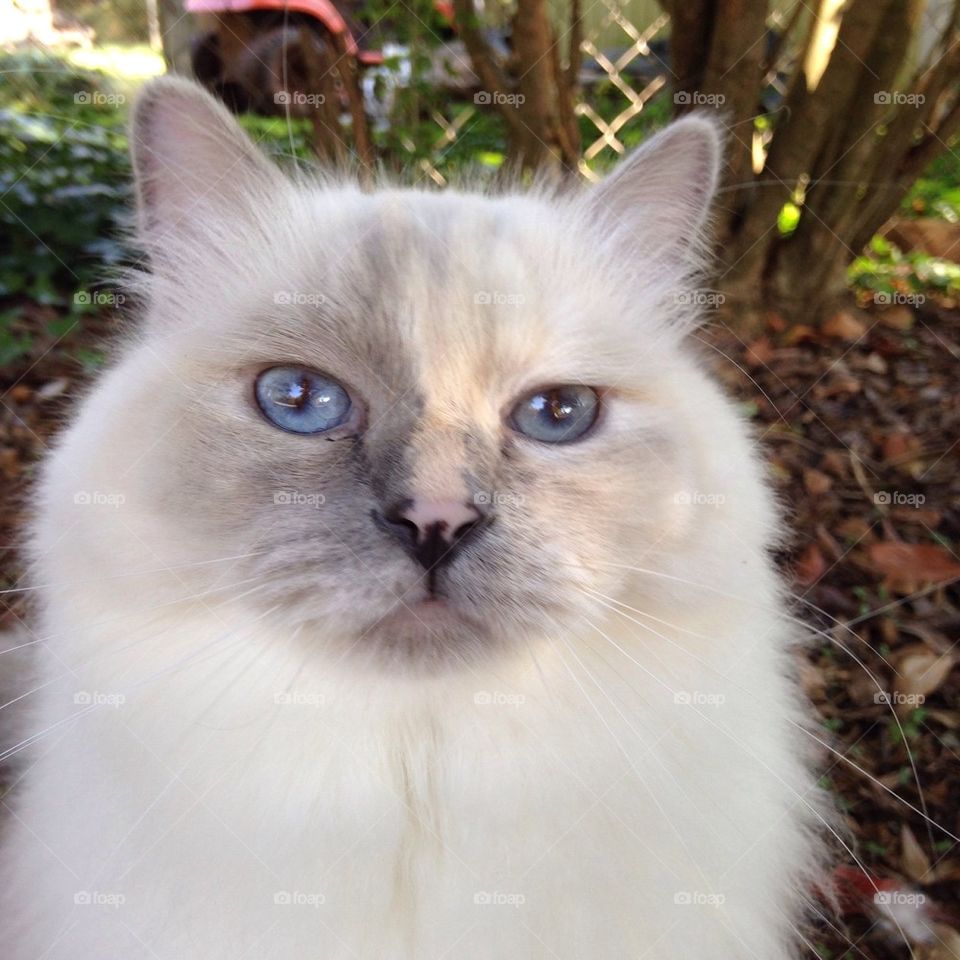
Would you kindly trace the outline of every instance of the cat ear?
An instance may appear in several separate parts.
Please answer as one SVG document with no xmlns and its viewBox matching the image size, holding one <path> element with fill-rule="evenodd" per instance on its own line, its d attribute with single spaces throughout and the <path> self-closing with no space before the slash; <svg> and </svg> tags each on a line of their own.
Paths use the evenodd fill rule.
<svg viewBox="0 0 960 960">
<path fill-rule="evenodd" d="M 615 171 L 586 194 L 587 220 L 628 247 L 643 243 L 648 256 L 652 253 L 668 258 L 698 249 L 718 181 L 722 152 L 722 137 L 718 124 L 704 117 L 695 115 L 677 121 L 644 143 L 616 167 Z"/>
<path fill-rule="evenodd" d="M 173 238 L 186 233 L 195 233 L 205 220 L 227 218 L 250 207 L 250 201 L 284 182 L 282 176 L 250 140 L 224 106 L 194 83 L 169 76 L 152 81 L 144 87 L 133 107 L 130 132 L 131 151 L 135 174 L 140 228 L 146 239 Z"/>
</svg>

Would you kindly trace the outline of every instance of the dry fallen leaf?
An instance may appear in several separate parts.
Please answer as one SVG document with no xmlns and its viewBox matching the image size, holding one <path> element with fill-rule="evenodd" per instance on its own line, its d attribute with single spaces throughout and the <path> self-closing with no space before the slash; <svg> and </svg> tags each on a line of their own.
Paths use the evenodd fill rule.
<svg viewBox="0 0 960 960">
<path fill-rule="evenodd" d="M 933 929 L 934 935 L 933 941 L 929 943 L 916 945 L 914 953 L 915 960 L 960 960 L 960 933 L 955 929 L 944 924 L 936 924 Z"/>
<path fill-rule="evenodd" d="M 868 549 L 868 556 L 875 570 L 884 575 L 891 583 L 914 584 L 918 582 L 941 582 L 960 576 L 960 562 L 942 547 L 934 544 L 910 544 L 885 541 L 871 545 Z"/>
<path fill-rule="evenodd" d="M 898 698 L 906 708 L 906 712 L 922 703 L 926 696 L 936 691 L 944 682 L 955 664 L 955 657 L 950 653 L 939 654 L 923 644 L 912 644 L 901 652 L 894 663 L 896 674 L 892 680 Z"/>
<path fill-rule="evenodd" d="M 877 314 L 879 321 L 888 328 L 903 332 L 909 331 L 913 328 L 915 321 L 915 316 L 913 311 L 908 307 L 904 305 L 894 305 L 880 311 Z"/>
<path fill-rule="evenodd" d="M 831 488 L 833 484 L 832 478 L 828 475 L 814 468 L 808 468 L 803 471 L 803 477 L 804 485 L 808 492 L 814 495 L 822 495 L 828 492 Z"/>
<path fill-rule="evenodd" d="M 850 342 L 858 340 L 863 337 L 868 329 L 866 323 L 847 310 L 840 310 L 827 320 L 822 327 L 823 334 Z"/>
<path fill-rule="evenodd" d="M 922 448 L 920 440 L 908 431 L 898 431 L 885 436 L 882 441 L 883 457 L 886 463 L 895 465 L 914 458 L 918 456 Z"/>
<path fill-rule="evenodd" d="M 817 544 L 811 542 L 798 558 L 794 566 L 794 576 L 797 583 L 802 586 L 809 586 L 815 583 L 823 574 L 827 568 L 826 562 Z"/>
<path fill-rule="evenodd" d="M 918 883 L 930 882 L 930 861 L 918 842 L 913 832 L 907 824 L 903 824 L 900 831 L 901 849 L 901 867 L 906 876 Z"/>
</svg>

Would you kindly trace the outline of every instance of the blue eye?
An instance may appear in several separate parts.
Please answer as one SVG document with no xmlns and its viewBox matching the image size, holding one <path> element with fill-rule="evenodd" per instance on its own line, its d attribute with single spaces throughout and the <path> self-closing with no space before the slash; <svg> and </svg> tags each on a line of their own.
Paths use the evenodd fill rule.
<svg viewBox="0 0 960 960">
<path fill-rule="evenodd" d="M 261 410 L 272 423 L 286 431 L 304 434 L 322 433 L 342 425 L 350 415 L 351 401 L 346 389 L 336 381 L 320 373 L 304 367 L 290 365 L 273 367 L 260 374 L 255 383 L 256 399 Z"/>
<path fill-rule="evenodd" d="M 537 441 L 554 444 L 570 442 L 583 436 L 593 427 L 599 414 L 599 395 L 592 387 L 578 385 L 561 385 L 538 391 L 524 398 L 514 407 L 511 416 L 512 424 L 517 431 Z"/>
</svg>

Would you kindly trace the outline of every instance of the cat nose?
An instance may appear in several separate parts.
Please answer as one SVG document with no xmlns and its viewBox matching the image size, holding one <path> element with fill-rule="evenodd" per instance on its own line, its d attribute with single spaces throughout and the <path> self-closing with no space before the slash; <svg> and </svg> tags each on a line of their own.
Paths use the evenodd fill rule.
<svg viewBox="0 0 960 960">
<path fill-rule="evenodd" d="M 462 502 L 418 499 L 407 499 L 394 505 L 383 512 L 373 511 L 373 520 L 399 542 L 404 549 L 428 571 L 450 562 L 467 538 L 479 530 L 487 516 L 474 505 Z"/>
</svg>

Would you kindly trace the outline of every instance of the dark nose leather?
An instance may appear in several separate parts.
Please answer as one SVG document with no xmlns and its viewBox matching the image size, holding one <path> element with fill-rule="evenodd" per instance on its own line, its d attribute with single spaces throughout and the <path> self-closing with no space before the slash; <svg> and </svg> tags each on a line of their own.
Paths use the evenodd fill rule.
<svg viewBox="0 0 960 960">
<path fill-rule="evenodd" d="M 487 517 L 475 505 L 453 501 L 431 501 L 420 499 L 408 499 L 393 505 L 384 511 L 373 511 L 374 522 L 396 540 L 404 550 L 428 571 L 432 571 L 450 562 L 457 554 L 463 544 L 480 530 Z"/>
</svg>

